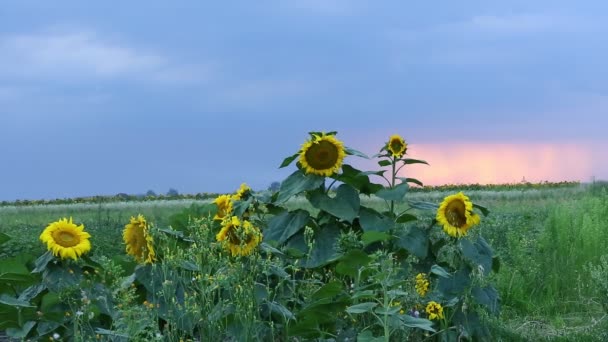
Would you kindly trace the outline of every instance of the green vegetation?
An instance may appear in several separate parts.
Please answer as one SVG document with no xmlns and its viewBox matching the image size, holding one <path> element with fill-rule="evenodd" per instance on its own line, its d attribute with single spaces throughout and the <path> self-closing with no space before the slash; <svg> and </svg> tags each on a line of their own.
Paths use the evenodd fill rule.
<svg viewBox="0 0 608 342">
<path fill-rule="evenodd" d="M 118 197 L 48 203 L 4 203 L 0 210 L 0 328 L 13 337 L 73 341 L 101 340 L 108 341 L 267 340 L 454 341 L 458 340 L 515 341 L 604 341 L 608 330 L 608 191 L 605 184 L 545 183 L 520 186 L 464 186 L 466 195 L 452 196 L 461 189 L 452 186 L 436 187 L 433 191 L 409 189 L 408 183 L 419 184 L 419 180 L 397 177 L 400 167 L 424 161 L 405 158 L 406 144 L 398 135 L 393 136 L 376 157 L 387 171 L 363 172 L 341 162 L 346 155 L 361 156 L 360 152 L 343 146 L 332 134 L 313 133 L 300 152 L 284 160 L 283 167 L 299 158 L 298 167 L 274 192 L 254 192 L 244 185 L 234 194 L 220 196 L 212 202 L 205 196 L 191 197 L 175 193 L 171 199 Z M 92 251 L 79 244 L 82 255 L 74 260 L 55 257 L 38 238 L 44 228 L 63 217 L 71 217 L 91 235 Z M 65 220 L 62 232 L 47 234 L 46 239 L 69 249 L 73 236 Z M 123 242 L 126 223 L 133 244 L 127 256 Z M 386 180 L 385 186 L 371 182 L 370 176 Z"/>
</svg>

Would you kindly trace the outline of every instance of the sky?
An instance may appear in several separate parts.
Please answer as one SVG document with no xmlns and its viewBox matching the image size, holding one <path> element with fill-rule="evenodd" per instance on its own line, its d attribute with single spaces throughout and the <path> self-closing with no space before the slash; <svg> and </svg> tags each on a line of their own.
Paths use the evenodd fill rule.
<svg viewBox="0 0 608 342">
<path fill-rule="evenodd" d="M 419 1 L 299 0 L 206 2 L 200 1 L 157 1 L 3 0 L 0 8 L 0 200 L 45 199 L 153 191 L 165 194 L 171 187 L 181 193 L 232 192 L 244 181 L 257 191 L 285 178 L 296 166 L 278 169 L 283 158 L 297 152 L 310 131 L 338 131 L 337 137 L 347 145 L 373 156 L 392 134 L 401 134 L 408 143 L 408 155 L 430 163 L 403 170 L 405 176 L 418 178 L 426 184 L 483 183 L 608 179 L 607 139 L 608 115 L 608 45 L 604 44 L 608 31 L 608 1 L 515 0 L 505 1 Z M 371 170 L 375 164 L 349 157 L 344 162 Z"/>
</svg>

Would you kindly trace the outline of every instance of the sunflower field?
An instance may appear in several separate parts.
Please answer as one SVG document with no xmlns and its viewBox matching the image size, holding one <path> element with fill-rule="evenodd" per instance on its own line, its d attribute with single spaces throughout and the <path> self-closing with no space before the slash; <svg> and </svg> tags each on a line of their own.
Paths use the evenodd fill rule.
<svg viewBox="0 0 608 342">
<path fill-rule="evenodd" d="M 120 255 L 101 254 L 96 242 L 103 238 L 90 232 L 84 224 L 74 221 L 69 212 L 40 229 L 39 242 L 47 251 L 33 258 L 26 253 L 0 260 L 0 328 L 10 337 L 23 340 L 95 341 L 492 341 L 502 304 L 496 282 L 501 280 L 501 261 L 478 228 L 483 221 L 492 217 L 487 209 L 462 192 L 447 193 L 436 202 L 412 200 L 408 192 L 410 184 L 422 186 L 421 180 L 399 176 L 408 165 L 427 162 L 407 157 L 408 145 L 401 136 L 392 134 L 373 157 L 344 145 L 335 132 L 311 132 L 298 151 L 284 160 L 280 167 L 295 167 L 276 192 L 256 192 L 244 183 L 233 194 L 222 194 L 205 203 L 196 204 L 171 217 L 169 224 L 157 225 L 135 211 L 121 230 Z M 376 160 L 379 170 L 361 171 L 346 163 L 350 157 Z M 589 269 L 600 282 L 608 267 L 598 263 Z M 0 233 L 0 244 L 9 244 L 13 237 Z M 366 198 L 375 200 L 380 206 L 367 205 Z M 293 206 L 294 201 L 306 204 Z M 504 238 L 492 235 L 499 242 Z"/>
</svg>

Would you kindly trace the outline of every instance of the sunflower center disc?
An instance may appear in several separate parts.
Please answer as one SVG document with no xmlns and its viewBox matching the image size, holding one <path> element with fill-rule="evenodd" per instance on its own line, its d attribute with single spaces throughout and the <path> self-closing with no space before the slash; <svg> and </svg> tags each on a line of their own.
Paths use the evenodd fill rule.
<svg viewBox="0 0 608 342">
<path fill-rule="evenodd" d="M 69 232 L 61 232 L 59 235 L 59 239 L 58 244 L 64 247 L 69 247 L 77 245 L 79 241 L 78 240 L 76 236 Z"/>
<path fill-rule="evenodd" d="M 315 169 L 320 170 L 328 169 L 334 167 L 338 160 L 338 150 L 336 146 L 330 142 L 326 141 L 322 141 L 317 144 L 313 145 L 306 153 L 306 159 L 309 165 Z"/>
<path fill-rule="evenodd" d="M 460 201 L 453 201 L 449 203 L 446 209 L 446 216 L 447 220 L 452 226 L 457 227 L 463 227 L 466 223 L 466 217 L 465 212 L 466 210 L 464 202 Z"/>
</svg>

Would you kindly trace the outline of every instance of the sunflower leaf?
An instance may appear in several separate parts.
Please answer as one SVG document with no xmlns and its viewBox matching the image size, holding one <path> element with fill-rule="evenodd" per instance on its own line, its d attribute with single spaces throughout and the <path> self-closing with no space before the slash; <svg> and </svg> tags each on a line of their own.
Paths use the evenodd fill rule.
<svg viewBox="0 0 608 342">
<path fill-rule="evenodd" d="M 368 174 L 374 174 L 378 175 L 378 172 L 372 172 L 370 173 L 361 171 L 347 164 L 343 164 L 342 169 L 342 173 L 336 176 L 335 179 L 342 182 L 350 185 L 354 187 L 359 190 L 363 194 L 370 195 L 383 188 L 381 185 L 370 182 Z"/>
<path fill-rule="evenodd" d="M 384 188 L 374 193 L 379 197 L 388 201 L 402 201 L 404 198 L 409 186 L 407 183 L 402 183 L 397 185 L 392 188 Z"/>
<path fill-rule="evenodd" d="M 500 310 L 500 302 L 499 298 L 498 293 L 495 288 L 491 286 L 487 286 L 482 288 L 477 286 L 472 289 L 471 293 L 474 299 L 478 304 L 486 306 L 492 314 L 497 314 Z"/>
<path fill-rule="evenodd" d="M 35 262 L 35 267 L 33 271 L 32 269 L 32 273 L 37 273 L 41 272 L 46 269 L 48 263 L 55 259 L 51 251 L 49 250 L 39 257 Z"/>
<path fill-rule="evenodd" d="M 360 157 L 367 159 L 371 159 L 365 154 L 355 149 L 349 147 L 345 147 L 345 153 L 349 155 L 352 155 Z"/>
<path fill-rule="evenodd" d="M 289 165 L 299 156 L 299 152 L 297 153 L 295 153 L 295 154 L 284 159 L 279 168 L 283 168 Z"/>
<path fill-rule="evenodd" d="M 361 207 L 360 212 L 360 216 L 359 221 L 362 228 L 364 232 L 376 231 L 381 232 L 386 232 L 391 230 L 394 225 L 394 221 L 390 218 L 381 214 L 374 210 L 370 208 L 365 207 Z"/>
<path fill-rule="evenodd" d="M 474 243 L 467 239 L 461 239 L 460 244 L 464 257 L 474 264 L 481 268 L 485 276 L 492 270 L 493 258 L 493 253 L 491 248 L 488 244 L 483 237 L 479 237 Z"/>
<path fill-rule="evenodd" d="M 380 160 L 379 162 L 378 160 L 378 165 L 382 167 L 388 166 L 392 164 L 392 162 L 388 160 Z"/>
<path fill-rule="evenodd" d="M 337 244 L 340 236 L 340 229 L 336 224 L 332 223 L 321 226 L 321 231 L 317 233 L 314 238 L 314 244 L 311 250 L 307 253 L 308 258 L 303 260 L 302 267 L 309 268 L 317 268 L 328 264 L 336 260 L 341 256 L 336 249 Z"/>
<path fill-rule="evenodd" d="M 359 194 L 353 186 L 346 184 L 341 184 L 336 191 L 336 196 L 332 198 L 323 193 L 315 193 L 311 195 L 310 202 L 315 208 L 325 211 L 338 218 L 352 223 L 352 222 L 357 216 L 360 206 L 360 201 Z"/>
<path fill-rule="evenodd" d="M 483 206 L 477 204 L 473 204 L 473 207 L 478 209 L 482 212 L 484 216 L 488 216 L 490 212 L 490 210 Z"/>
<path fill-rule="evenodd" d="M 408 214 L 406 213 L 401 215 L 397 218 L 396 223 L 404 223 L 417 220 L 417 217 L 411 214 Z"/>
<path fill-rule="evenodd" d="M 428 253 L 429 241 L 428 232 L 421 228 L 416 226 L 412 226 L 408 227 L 407 231 L 400 233 L 396 241 L 397 246 L 406 250 L 410 253 L 421 259 L 425 259 Z"/>
<path fill-rule="evenodd" d="M 290 199 L 295 195 L 305 191 L 314 189 L 320 187 L 324 182 L 325 178 L 317 175 L 312 174 L 306 175 L 301 170 L 297 170 L 289 176 L 282 182 L 277 199 L 277 203 L 283 203 Z"/>
<path fill-rule="evenodd" d="M 440 206 L 434 203 L 421 201 L 409 201 L 408 204 L 411 208 L 423 210 L 437 210 Z"/>
<path fill-rule="evenodd" d="M 401 160 L 405 163 L 403 164 L 424 164 L 429 165 L 427 161 L 415 159 L 408 158 L 403 159 Z"/>
<path fill-rule="evenodd" d="M 275 241 L 279 244 L 282 244 L 301 230 L 305 226 L 309 219 L 309 212 L 299 209 L 291 212 L 284 212 L 270 219 L 267 227 L 264 231 L 263 241 Z"/>
<path fill-rule="evenodd" d="M 422 187 L 423 185 L 423 183 L 417 179 L 413 178 L 400 177 L 396 177 L 399 179 L 403 181 L 403 182 L 412 183 L 413 183 Z"/>
</svg>

